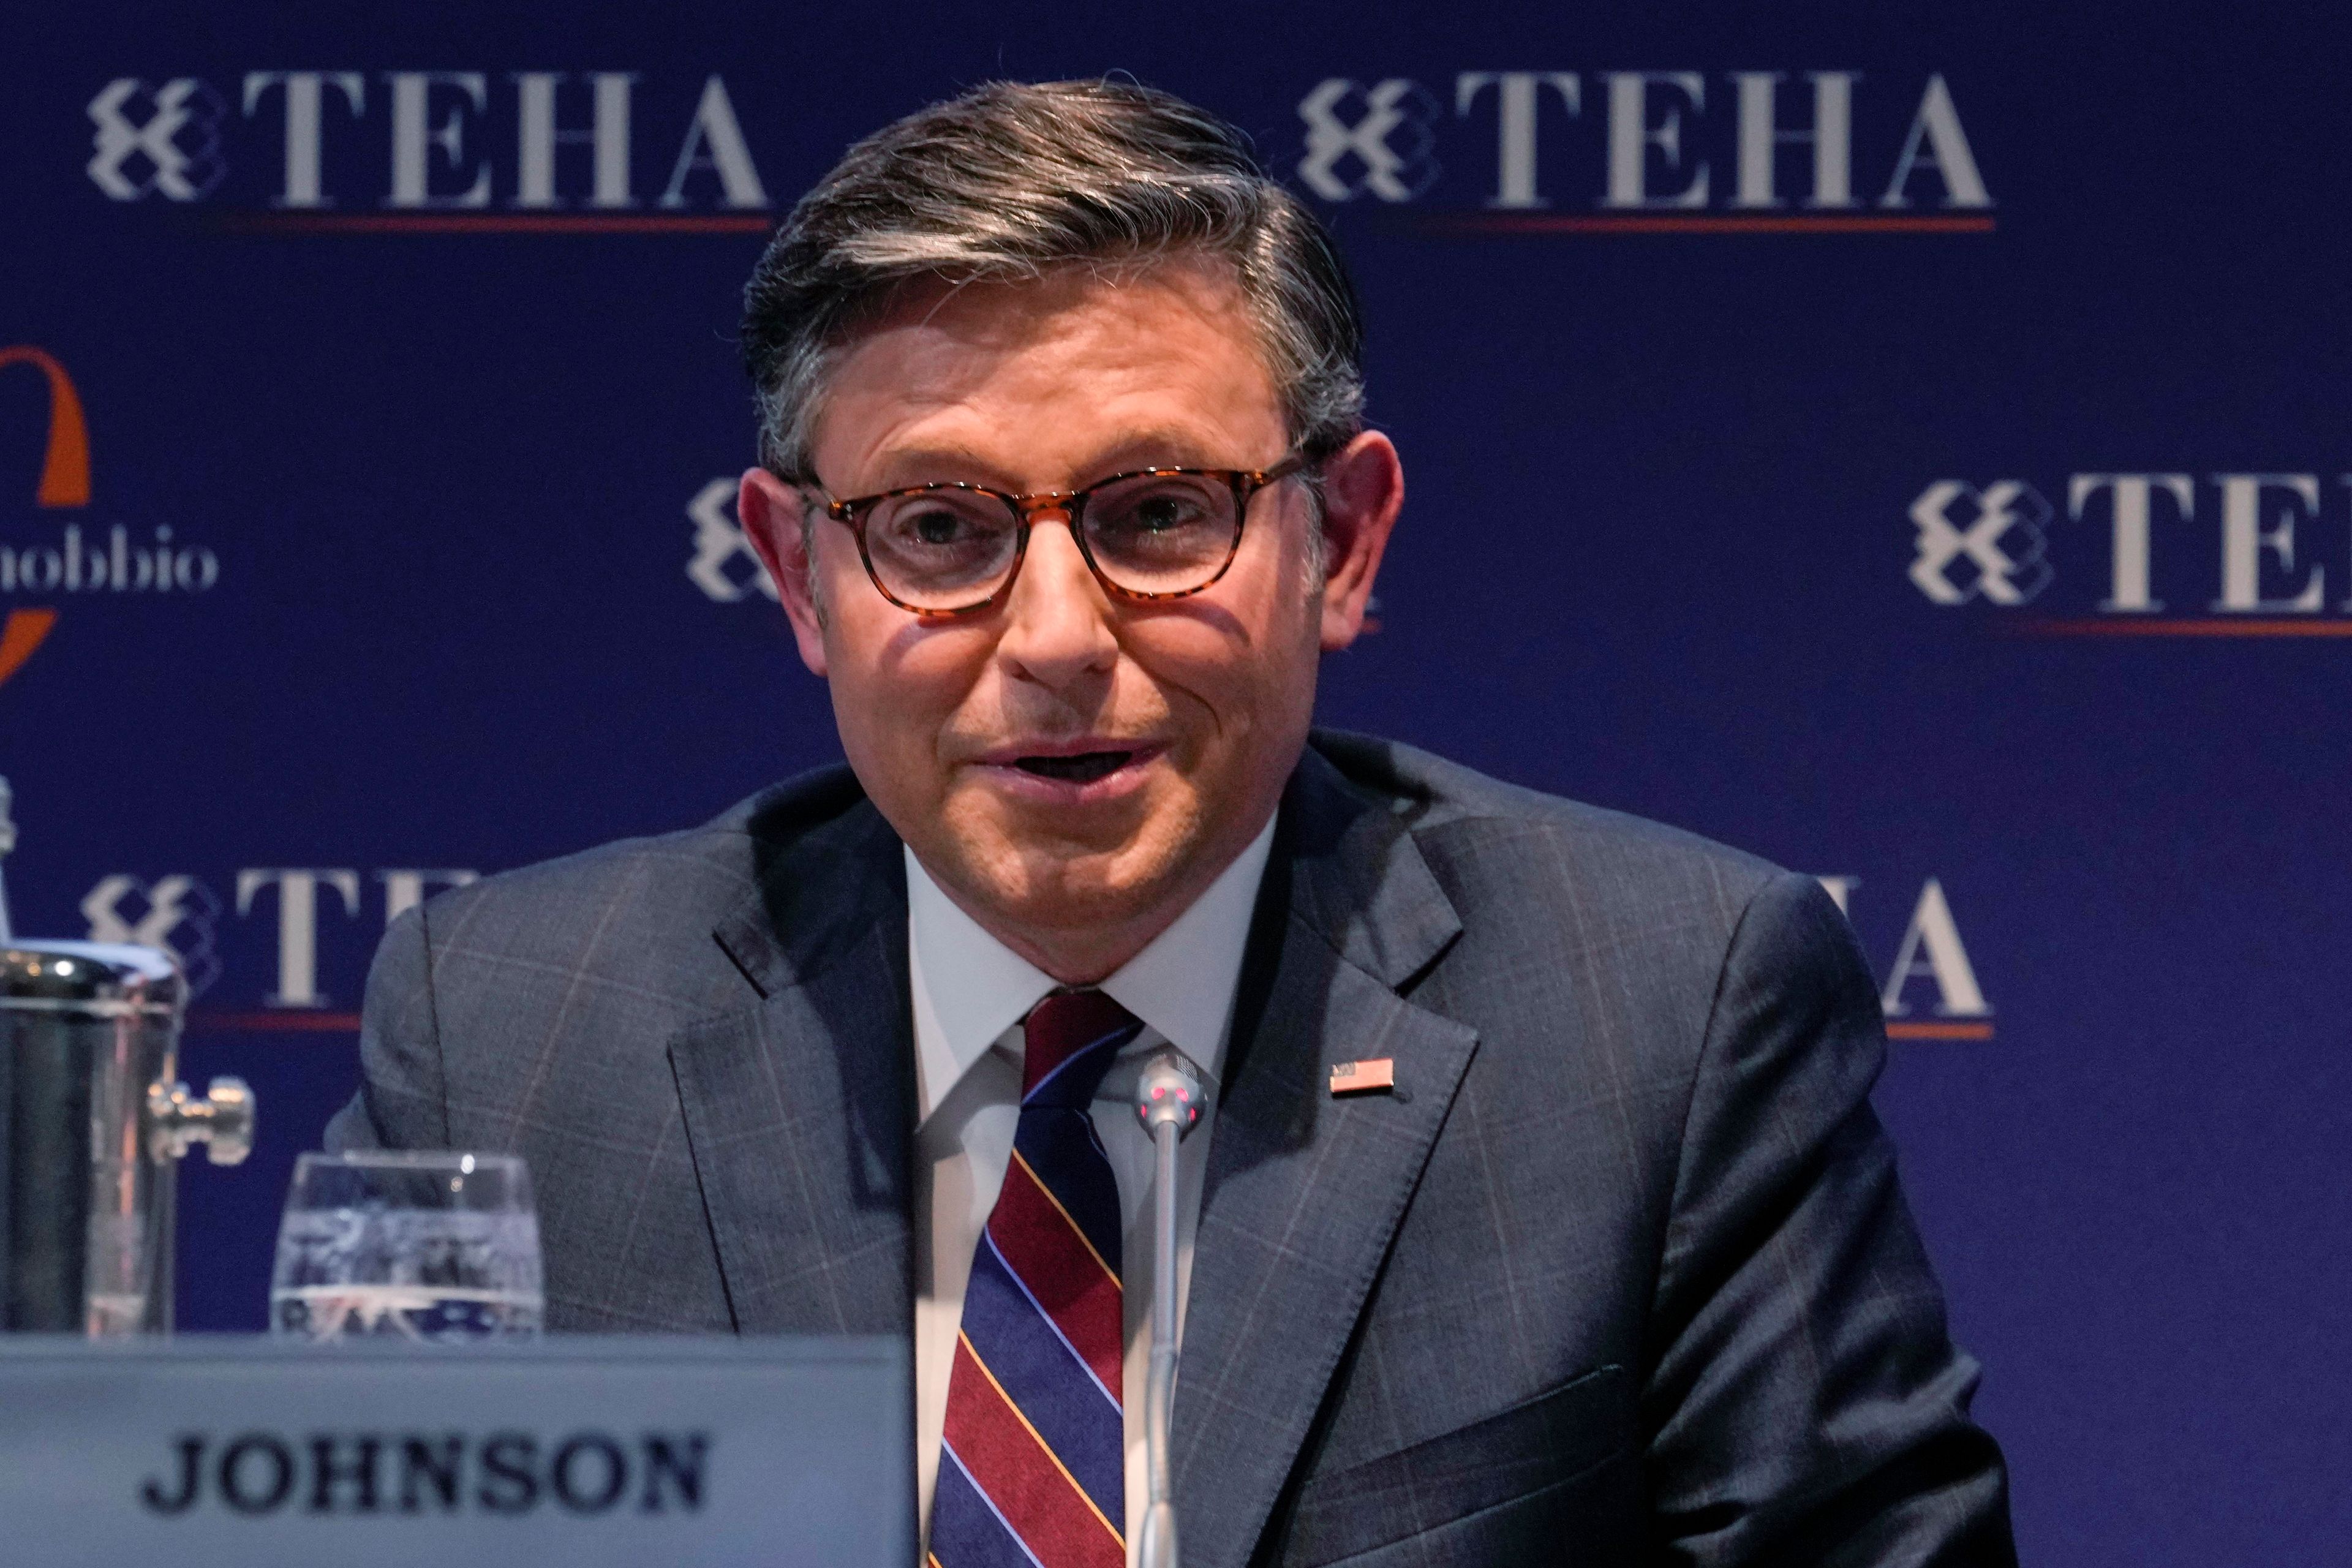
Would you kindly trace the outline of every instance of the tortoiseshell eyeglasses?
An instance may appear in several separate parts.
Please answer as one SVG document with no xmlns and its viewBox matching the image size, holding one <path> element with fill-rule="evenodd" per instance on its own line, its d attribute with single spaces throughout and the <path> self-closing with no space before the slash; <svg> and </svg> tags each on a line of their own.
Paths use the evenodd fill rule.
<svg viewBox="0 0 2352 1568">
<path fill-rule="evenodd" d="M 930 619 L 980 615 L 1009 598 L 1035 520 L 1055 516 L 1066 523 L 1092 573 L 1113 598 L 1133 601 L 1168 600 L 1200 593 L 1223 578 L 1237 554 L 1250 500 L 1258 491 L 1306 469 L 1305 455 L 1296 454 L 1268 468 L 1256 470 L 1156 468 L 1117 474 L 1077 490 L 1013 494 L 961 482 L 932 483 L 846 500 L 825 497 L 825 514 L 851 528 L 871 581 L 890 603 Z"/>
</svg>

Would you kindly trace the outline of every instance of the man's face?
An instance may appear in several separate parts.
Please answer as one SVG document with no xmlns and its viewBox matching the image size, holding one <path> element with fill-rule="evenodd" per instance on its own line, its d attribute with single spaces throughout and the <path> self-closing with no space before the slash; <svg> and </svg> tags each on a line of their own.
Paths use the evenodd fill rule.
<svg viewBox="0 0 2352 1568">
<path fill-rule="evenodd" d="M 966 620 L 926 621 L 887 601 L 866 575 L 850 530 L 819 513 L 802 560 L 800 499 L 771 476 L 753 469 L 740 498 L 746 524 L 783 587 L 804 661 L 828 680 L 845 752 L 871 799 L 953 900 L 1018 950 L 1066 982 L 1097 979 L 1181 912 L 1265 824 L 1305 742 L 1320 649 L 1353 640 L 1394 494 L 1359 568 L 1355 525 L 1336 531 L 1330 581 L 1318 584 L 1311 552 L 1318 518 L 1304 483 L 1280 482 L 1254 497 L 1231 570 L 1194 596 L 1145 605 L 1112 598 L 1090 572 L 1058 512 L 1037 519 L 1008 603 Z M 842 354 L 826 383 L 812 447 L 817 478 L 837 498 L 951 479 L 1015 493 L 1075 489 L 1116 473 L 1157 465 L 1259 470 L 1286 456 L 1286 423 L 1237 288 L 1220 268 L 1168 263 L 1115 276 L 1064 268 L 1041 281 L 932 290 L 907 300 Z M 1342 479 L 1342 506 L 1366 486 Z"/>
</svg>

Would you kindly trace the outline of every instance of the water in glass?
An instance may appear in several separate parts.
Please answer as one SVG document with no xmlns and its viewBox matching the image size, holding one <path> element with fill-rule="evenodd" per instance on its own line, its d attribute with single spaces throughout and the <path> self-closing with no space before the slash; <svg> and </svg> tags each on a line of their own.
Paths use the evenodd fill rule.
<svg viewBox="0 0 2352 1568">
<path fill-rule="evenodd" d="M 541 1252 L 526 1170 L 516 1157 L 433 1151 L 301 1156 L 279 1233 L 271 1291 L 272 1332 L 318 1341 L 366 1336 L 437 1342 L 540 1332 L 543 1306 Z"/>
</svg>

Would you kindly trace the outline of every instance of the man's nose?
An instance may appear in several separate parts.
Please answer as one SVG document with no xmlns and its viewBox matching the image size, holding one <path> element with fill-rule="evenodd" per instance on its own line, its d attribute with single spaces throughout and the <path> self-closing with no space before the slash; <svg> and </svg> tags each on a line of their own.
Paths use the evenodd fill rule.
<svg viewBox="0 0 2352 1568">
<path fill-rule="evenodd" d="M 1067 514 L 1055 509 L 1034 513 L 1024 558 L 1006 608 L 1006 626 L 997 651 L 1022 674 L 1053 689 L 1065 688 L 1074 680 L 1108 672 L 1117 655 L 1117 643 L 1108 621 L 1112 608 L 1072 535 Z"/>
</svg>

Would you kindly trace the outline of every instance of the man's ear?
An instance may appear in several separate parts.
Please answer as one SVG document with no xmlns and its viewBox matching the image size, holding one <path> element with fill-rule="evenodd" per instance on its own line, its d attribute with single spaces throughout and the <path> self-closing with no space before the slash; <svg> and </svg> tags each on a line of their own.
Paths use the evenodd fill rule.
<svg viewBox="0 0 2352 1568">
<path fill-rule="evenodd" d="M 1349 647 L 1362 630 L 1377 573 L 1404 497 L 1401 462 L 1393 445 L 1383 433 L 1366 430 L 1323 464 L 1325 581 L 1322 597 L 1320 641 L 1326 652 Z"/>
<path fill-rule="evenodd" d="M 827 674 L 823 623 L 816 603 L 817 587 L 803 526 L 806 495 L 765 468 L 754 467 L 743 473 L 739 487 L 738 515 L 744 532 L 774 584 L 794 634 L 799 651 L 807 668 L 821 679 Z"/>
</svg>

